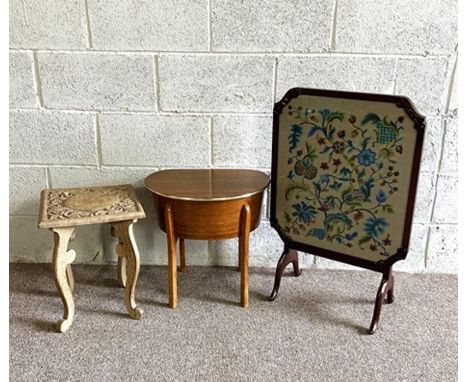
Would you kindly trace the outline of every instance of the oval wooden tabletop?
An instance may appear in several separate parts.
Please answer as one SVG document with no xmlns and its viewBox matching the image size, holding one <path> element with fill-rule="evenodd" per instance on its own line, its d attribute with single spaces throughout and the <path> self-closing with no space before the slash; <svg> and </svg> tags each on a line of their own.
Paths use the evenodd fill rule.
<svg viewBox="0 0 468 382">
<path fill-rule="evenodd" d="M 268 176 L 259 171 L 239 169 L 182 169 L 178 170 L 163 170 L 149 175 L 145 180 L 145 186 L 152 192 L 158 195 L 174 199 L 202 201 L 211 201 L 236 199 L 246 197 L 263 191 L 268 185 L 270 180 Z"/>
</svg>

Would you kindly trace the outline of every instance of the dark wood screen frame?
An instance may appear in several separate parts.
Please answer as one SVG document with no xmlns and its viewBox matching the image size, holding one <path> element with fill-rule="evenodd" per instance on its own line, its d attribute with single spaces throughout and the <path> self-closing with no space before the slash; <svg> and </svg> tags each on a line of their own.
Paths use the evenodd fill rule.
<svg viewBox="0 0 468 382">
<path fill-rule="evenodd" d="M 389 300 L 391 293 L 393 301 L 393 277 L 391 273 L 392 264 L 406 258 L 408 251 L 417 187 L 425 127 L 425 118 L 417 112 L 413 104 L 407 97 L 401 96 L 328 90 L 304 88 L 291 88 L 281 100 L 274 105 L 273 114 L 273 129 L 272 152 L 270 221 L 271 225 L 279 234 L 285 245 L 285 249 L 278 264 L 275 285 L 270 300 L 276 298 L 282 273 L 289 263 L 293 263 L 296 275 L 300 274 L 297 258 L 297 251 L 301 251 L 322 257 L 367 269 L 383 273 L 388 285 L 386 286 Z M 374 101 L 394 104 L 402 109 L 414 123 L 416 131 L 416 138 L 405 217 L 403 227 L 402 246 L 392 255 L 386 259 L 376 262 L 355 257 L 334 251 L 295 241 L 283 231 L 277 220 L 276 209 L 278 155 L 279 117 L 286 105 L 293 99 L 301 95 L 308 95 L 324 97 Z M 377 323 L 375 322 L 375 328 L 369 332 L 375 332 Z"/>
</svg>

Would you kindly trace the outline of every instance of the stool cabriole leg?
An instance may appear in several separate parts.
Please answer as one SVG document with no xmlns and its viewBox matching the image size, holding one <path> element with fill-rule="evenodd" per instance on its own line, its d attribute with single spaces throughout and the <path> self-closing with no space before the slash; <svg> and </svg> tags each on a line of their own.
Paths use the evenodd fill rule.
<svg viewBox="0 0 468 382">
<path fill-rule="evenodd" d="M 249 238 L 251 227 L 251 214 L 249 205 L 243 205 L 241 212 L 241 221 L 240 228 L 241 226 L 239 241 L 239 256 L 240 260 L 241 282 L 241 307 L 248 307 L 249 303 Z"/>
<path fill-rule="evenodd" d="M 111 223 L 115 233 L 118 238 L 119 242 L 116 246 L 116 251 L 119 257 L 123 259 L 122 264 L 125 264 L 125 303 L 130 316 L 135 319 L 139 319 L 143 313 L 143 309 L 138 307 L 135 301 L 135 290 L 140 268 L 140 257 L 133 234 L 133 225 L 138 219 Z"/>
<path fill-rule="evenodd" d="M 77 253 L 73 250 L 68 250 L 68 244 L 75 229 L 75 227 L 65 227 L 63 228 L 53 228 L 52 230 L 54 234 L 54 246 L 52 262 L 53 273 L 55 283 L 64 306 L 63 320 L 57 323 L 57 327 L 60 332 L 64 332 L 68 330 L 73 322 L 75 311 L 75 307 L 73 299 L 73 293 L 74 283 L 70 265 L 74 260 Z"/>
<path fill-rule="evenodd" d="M 125 288 L 126 284 L 126 259 L 127 258 L 118 256 L 117 277 L 118 282 L 120 286 Z M 115 237 L 117 236 L 115 230 L 115 229 L 112 225 L 111 228 L 111 235 Z"/>
<path fill-rule="evenodd" d="M 66 273 L 67 281 L 69 285 L 71 292 L 74 293 L 75 285 L 73 273 L 72 269 L 70 264 L 68 264 L 66 268 Z"/>
<path fill-rule="evenodd" d="M 67 279 L 68 283 L 73 294 L 74 293 L 75 285 L 73 273 L 72 269 L 71 264 L 68 264 L 67 267 L 66 271 Z M 69 243 L 73 241 L 75 239 L 76 235 L 76 231 L 74 230 L 71 235 L 69 241 Z"/>
<path fill-rule="evenodd" d="M 165 211 L 165 224 L 167 237 L 168 257 L 168 273 L 169 295 L 169 304 L 170 308 L 176 308 L 177 304 L 177 254 L 176 241 L 177 241 L 174 229 L 173 218 L 173 212 L 171 206 L 167 204 Z"/>
<path fill-rule="evenodd" d="M 127 276 L 126 272 L 127 262 L 126 258 L 118 256 L 118 261 L 117 278 L 120 286 L 125 288 L 127 283 Z"/>
</svg>

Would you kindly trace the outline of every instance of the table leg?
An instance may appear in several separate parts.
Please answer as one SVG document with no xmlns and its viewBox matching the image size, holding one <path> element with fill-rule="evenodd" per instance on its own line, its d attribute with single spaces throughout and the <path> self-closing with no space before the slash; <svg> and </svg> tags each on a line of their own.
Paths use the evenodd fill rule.
<svg viewBox="0 0 468 382">
<path fill-rule="evenodd" d="M 74 279 L 73 272 L 70 264 L 68 264 L 66 268 L 66 273 L 67 281 L 70 287 L 71 292 L 73 293 L 75 288 L 75 284 Z"/>
<path fill-rule="evenodd" d="M 143 315 L 143 310 L 136 305 L 135 298 L 135 292 L 140 266 L 140 257 L 133 234 L 133 224 L 137 222 L 137 218 L 129 221 L 113 222 L 112 226 L 119 241 L 115 248 L 118 256 L 124 260 L 120 263 L 125 265 L 125 303 L 130 316 L 135 319 L 139 319 Z"/>
<path fill-rule="evenodd" d="M 186 272 L 186 262 L 185 245 L 185 241 L 183 238 L 179 238 L 179 244 L 180 258 L 181 272 Z"/>
<path fill-rule="evenodd" d="M 117 278 L 119 285 L 125 288 L 126 284 L 126 259 L 127 258 L 118 256 L 117 277 Z M 115 237 L 117 236 L 115 229 L 111 224 L 111 235 Z"/>
<path fill-rule="evenodd" d="M 125 288 L 127 283 L 127 276 L 126 271 L 127 263 L 126 258 L 118 256 L 118 260 L 117 277 L 119 285 Z"/>
<path fill-rule="evenodd" d="M 236 269 L 237 272 L 240 272 L 241 268 L 241 254 L 240 247 L 239 245 L 238 258 L 238 263 Z"/>
<path fill-rule="evenodd" d="M 64 306 L 63 320 L 57 323 L 57 327 L 60 332 L 64 332 L 69 329 L 73 321 L 75 310 L 72 291 L 74 284 L 70 265 L 74 260 L 76 256 L 76 252 L 73 250 L 68 250 L 68 244 L 75 229 L 75 227 L 66 227 L 62 228 L 53 228 L 52 230 L 54 234 L 54 247 L 52 261 L 53 274 L 55 283 Z"/>
<path fill-rule="evenodd" d="M 250 230 L 251 214 L 249 205 L 243 205 L 241 212 L 241 227 L 239 241 L 239 251 L 241 274 L 241 307 L 248 307 L 249 303 L 249 240 Z"/>
<path fill-rule="evenodd" d="M 167 237 L 168 257 L 168 273 L 169 295 L 169 304 L 170 308 L 176 308 L 177 304 L 177 261 L 176 236 L 174 231 L 173 218 L 173 213 L 170 205 L 167 205 L 165 211 L 165 224 Z"/>
</svg>

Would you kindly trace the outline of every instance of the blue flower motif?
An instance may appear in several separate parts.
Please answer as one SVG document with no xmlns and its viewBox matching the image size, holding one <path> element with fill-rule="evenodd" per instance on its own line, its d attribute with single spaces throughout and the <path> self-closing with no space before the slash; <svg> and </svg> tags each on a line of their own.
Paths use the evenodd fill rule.
<svg viewBox="0 0 468 382">
<path fill-rule="evenodd" d="M 294 174 L 292 170 L 290 170 L 287 176 L 290 180 L 292 180 L 294 176 Z"/>
<path fill-rule="evenodd" d="M 369 166 L 373 163 L 375 162 L 376 154 L 373 150 L 369 149 L 363 149 L 358 155 L 358 163 L 364 166 Z"/>
<path fill-rule="evenodd" d="M 325 235 L 325 230 L 323 229 L 315 228 L 308 233 L 315 237 L 316 237 L 321 240 L 324 239 Z"/>
<path fill-rule="evenodd" d="M 387 199 L 387 197 L 384 191 L 383 190 L 379 190 L 376 195 L 376 201 L 380 204 L 384 203 Z"/>
<path fill-rule="evenodd" d="M 371 217 L 367 219 L 367 220 L 364 224 L 364 231 L 370 236 L 376 238 L 380 235 L 384 233 L 385 229 L 388 225 L 388 223 L 385 218 L 379 217 Z"/>
<path fill-rule="evenodd" d="M 357 238 L 358 233 L 355 231 L 356 232 L 347 233 L 345 236 L 345 237 L 348 241 L 352 241 L 356 236 Z"/>
<path fill-rule="evenodd" d="M 294 216 L 298 218 L 299 222 L 308 223 L 314 218 L 317 213 L 317 212 L 314 207 L 309 205 L 302 201 L 303 202 L 297 203 L 292 205 L 295 211 L 291 214 Z"/>
<path fill-rule="evenodd" d="M 331 113 L 332 112 L 328 109 L 324 109 L 320 110 L 320 112 L 324 118 L 327 118 Z"/>
<path fill-rule="evenodd" d="M 320 183 L 326 184 L 327 183 L 331 180 L 330 179 L 329 175 L 325 174 L 321 176 L 320 179 Z"/>
</svg>

